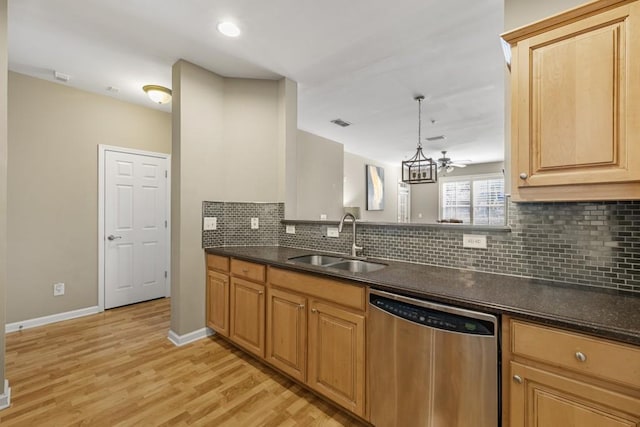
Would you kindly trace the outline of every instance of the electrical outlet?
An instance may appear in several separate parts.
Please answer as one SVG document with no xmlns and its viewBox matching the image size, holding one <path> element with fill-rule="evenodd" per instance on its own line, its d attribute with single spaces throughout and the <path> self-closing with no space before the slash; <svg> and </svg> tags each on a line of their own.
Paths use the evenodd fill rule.
<svg viewBox="0 0 640 427">
<path fill-rule="evenodd" d="M 259 218 L 251 218 L 251 229 L 259 229 Z"/>
<path fill-rule="evenodd" d="M 474 248 L 487 249 L 487 239 L 485 235 L 463 234 L 463 248 Z"/>
<path fill-rule="evenodd" d="M 61 296 L 65 294 L 65 284 L 61 282 L 53 284 L 53 296 Z"/>
<path fill-rule="evenodd" d="M 339 237 L 339 229 L 336 227 L 327 227 L 327 237 L 332 237 L 336 238 Z"/>
<path fill-rule="evenodd" d="M 287 225 L 286 228 L 286 233 L 289 234 L 295 234 L 295 225 Z"/>
<path fill-rule="evenodd" d="M 217 228 L 217 217 L 204 217 L 203 226 L 203 230 L 205 231 L 216 230 Z"/>
</svg>

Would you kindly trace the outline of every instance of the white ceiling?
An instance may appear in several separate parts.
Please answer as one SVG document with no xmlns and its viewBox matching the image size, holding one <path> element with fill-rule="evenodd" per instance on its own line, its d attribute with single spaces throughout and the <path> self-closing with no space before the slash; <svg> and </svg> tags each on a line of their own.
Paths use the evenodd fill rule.
<svg viewBox="0 0 640 427">
<path fill-rule="evenodd" d="M 180 57 L 224 76 L 275 79 L 285 76 L 299 83 L 298 128 L 343 143 L 347 151 L 381 161 L 397 162 L 414 154 L 417 141 L 417 104 L 412 98 L 424 94 L 422 137 L 446 134 L 446 141 L 423 142 L 427 156 L 440 157 L 440 150 L 446 149 L 454 160 L 468 159 L 475 163 L 502 160 L 504 136 L 504 65 L 498 35 L 503 29 L 503 0 L 490 0 L 214 0 L 9 0 L 9 64 L 10 70 L 53 81 L 53 70 L 72 76 L 66 85 L 153 107 L 140 88 L 147 83 L 171 87 L 171 66 Z M 217 22 L 227 19 L 237 22 L 243 34 L 234 40 L 217 33 Z M 338 117 L 354 124 L 343 129 L 329 122 Z M 110 85 L 120 89 L 116 94 L 106 91 Z"/>
</svg>

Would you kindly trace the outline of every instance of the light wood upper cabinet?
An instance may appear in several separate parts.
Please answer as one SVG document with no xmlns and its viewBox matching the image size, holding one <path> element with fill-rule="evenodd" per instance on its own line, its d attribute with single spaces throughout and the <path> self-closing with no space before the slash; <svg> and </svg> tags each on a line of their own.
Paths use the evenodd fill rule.
<svg viewBox="0 0 640 427">
<path fill-rule="evenodd" d="M 234 342 L 254 354 L 264 358 L 265 318 L 265 286 L 260 284 L 234 277 L 232 276 L 230 290 L 230 329 L 229 338 Z"/>
<path fill-rule="evenodd" d="M 505 317 L 503 323 L 503 424 L 510 427 L 541 426 L 588 427 L 640 427 L 640 349 L 635 347 Z"/>
<path fill-rule="evenodd" d="M 307 382 L 309 386 L 360 416 L 364 417 L 365 379 L 365 341 L 364 316 L 343 309 L 335 306 L 314 300 L 310 302 L 309 335 L 308 376 Z"/>
<path fill-rule="evenodd" d="M 208 270 L 207 283 L 206 305 L 207 315 L 207 326 L 224 336 L 229 336 L 229 276 L 212 270 Z"/>
<path fill-rule="evenodd" d="M 306 377 L 307 321 L 306 297 L 285 291 L 270 288 L 267 292 L 267 319 L 266 358 L 268 362 L 295 378 L 304 382 Z"/>
<path fill-rule="evenodd" d="M 601 0 L 502 35 L 512 45 L 511 86 L 511 150 L 512 196 L 515 201 L 640 199 L 640 54 L 640 2 Z"/>
</svg>

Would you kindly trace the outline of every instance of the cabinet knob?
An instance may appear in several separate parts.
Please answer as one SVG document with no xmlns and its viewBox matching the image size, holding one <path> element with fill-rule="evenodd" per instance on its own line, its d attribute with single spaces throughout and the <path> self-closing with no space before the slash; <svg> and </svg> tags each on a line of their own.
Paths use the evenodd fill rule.
<svg viewBox="0 0 640 427">
<path fill-rule="evenodd" d="M 521 379 L 523 378 L 518 375 L 514 375 L 513 378 L 514 381 L 519 384 L 522 384 L 523 380 Z"/>
<path fill-rule="evenodd" d="M 242 272 L 246 274 L 250 271 L 249 270 L 245 268 L 241 270 L 243 271 Z"/>
<path fill-rule="evenodd" d="M 258 295 L 262 295 L 265 293 L 262 291 L 258 291 Z"/>
<path fill-rule="evenodd" d="M 317 313 L 317 309 L 314 308 L 312 309 L 311 310 L 312 313 Z"/>
<path fill-rule="evenodd" d="M 576 359 L 581 362 L 585 362 L 587 358 L 585 354 L 579 351 L 575 353 L 575 355 Z"/>
<path fill-rule="evenodd" d="M 526 180 L 528 178 L 528 174 L 524 172 L 523 172 L 519 174 L 520 179 Z"/>
<path fill-rule="evenodd" d="M 301 304 L 297 307 L 300 309 L 304 309 L 306 307 L 302 304 Z"/>
</svg>

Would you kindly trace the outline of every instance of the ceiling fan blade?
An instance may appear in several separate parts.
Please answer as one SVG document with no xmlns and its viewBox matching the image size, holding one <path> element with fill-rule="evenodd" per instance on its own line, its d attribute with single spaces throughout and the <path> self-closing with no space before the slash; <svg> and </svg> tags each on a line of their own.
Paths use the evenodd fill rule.
<svg viewBox="0 0 640 427">
<path fill-rule="evenodd" d="M 456 162 L 452 162 L 451 164 L 450 162 L 450 166 L 463 168 L 467 166 L 467 164 L 460 163 Z"/>
</svg>

